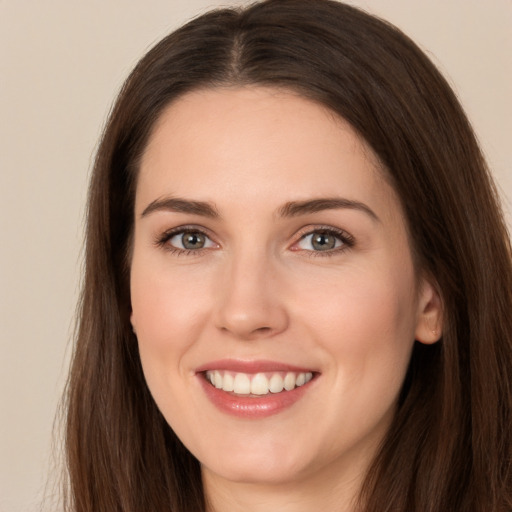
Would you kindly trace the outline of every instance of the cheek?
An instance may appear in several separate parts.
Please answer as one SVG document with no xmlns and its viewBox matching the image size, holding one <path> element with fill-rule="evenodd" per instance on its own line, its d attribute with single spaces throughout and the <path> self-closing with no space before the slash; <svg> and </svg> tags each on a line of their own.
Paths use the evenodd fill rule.
<svg viewBox="0 0 512 512">
<path fill-rule="evenodd" d="M 310 295 L 311 299 L 303 310 L 303 318 L 309 318 L 308 324 L 317 345 L 321 345 L 325 355 L 326 366 L 329 370 L 325 372 L 326 388 L 330 390 L 332 409 L 317 412 L 327 418 L 333 426 L 342 424 L 346 436 L 338 442 L 343 443 L 347 439 L 357 439 L 364 433 L 372 432 L 376 425 L 380 425 L 385 429 L 391 419 L 407 369 L 414 340 L 414 292 L 401 284 L 401 280 L 380 274 L 379 278 L 367 274 L 368 279 L 361 279 L 360 274 L 353 282 L 345 275 L 343 288 L 331 295 L 329 301 L 314 300 L 315 293 Z"/>
<path fill-rule="evenodd" d="M 132 312 L 132 322 L 139 333 L 163 342 L 172 339 L 184 340 L 183 336 L 176 336 L 176 333 L 190 332 L 200 323 L 201 313 L 207 305 L 205 298 L 209 295 L 208 289 L 208 276 L 203 272 L 200 279 L 193 278 L 197 273 L 187 268 L 170 271 L 164 258 L 147 258 L 151 261 L 145 262 L 143 257 L 133 259 L 130 279 Z"/>
<path fill-rule="evenodd" d="M 377 268 L 373 271 L 345 273 L 336 286 L 335 280 L 331 280 L 329 288 L 310 285 L 308 294 L 300 299 L 301 317 L 306 318 L 312 335 L 330 356 L 331 362 L 337 369 L 339 381 L 347 385 L 358 382 L 358 386 L 351 389 L 363 391 L 366 383 L 371 386 L 387 383 L 393 388 L 399 387 L 405 374 L 414 340 L 416 308 L 416 299 L 413 285 L 414 279 L 412 268 L 405 266 L 399 273 L 392 270 L 384 271 Z M 331 289 L 329 300 L 325 299 L 324 289 Z"/>
<path fill-rule="evenodd" d="M 143 265 L 134 257 L 131 274 L 132 322 L 137 334 L 141 360 L 146 378 L 150 387 L 158 380 L 167 382 L 175 376 L 184 376 L 187 370 L 183 359 L 203 328 L 208 306 L 204 299 L 207 295 L 204 280 L 201 284 L 179 276 L 187 273 L 172 273 L 166 272 L 152 261 L 152 265 Z"/>
<path fill-rule="evenodd" d="M 343 294 L 335 295 L 321 307 L 317 307 L 318 323 L 323 326 L 331 340 L 336 338 L 345 340 L 347 349 L 353 348 L 358 350 L 367 346 L 379 345 L 379 340 L 390 340 L 395 339 L 398 343 L 407 332 L 412 330 L 413 325 L 411 308 L 412 298 L 407 294 L 401 294 L 393 287 L 381 281 L 373 283 L 369 286 L 359 283 L 357 287 L 346 290 Z"/>
<path fill-rule="evenodd" d="M 132 321 L 136 330 L 141 362 L 146 382 L 157 405 L 169 424 L 180 431 L 180 425 L 185 421 L 185 431 L 191 407 L 186 392 L 194 379 L 187 357 L 203 329 L 207 306 L 203 299 L 206 294 L 194 282 L 179 276 L 186 273 L 170 274 L 157 265 L 143 266 L 134 258 L 131 276 Z"/>
</svg>

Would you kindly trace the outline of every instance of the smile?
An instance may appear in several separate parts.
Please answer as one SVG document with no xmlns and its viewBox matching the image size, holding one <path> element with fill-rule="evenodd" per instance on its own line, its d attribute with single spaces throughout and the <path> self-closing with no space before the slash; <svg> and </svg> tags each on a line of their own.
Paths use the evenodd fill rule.
<svg viewBox="0 0 512 512">
<path fill-rule="evenodd" d="M 210 370 L 205 372 L 206 379 L 216 388 L 220 390 L 242 396 L 260 396 L 290 391 L 307 383 L 313 378 L 313 372 L 262 372 L 254 374 L 216 370 Z"/>
<path fill-rule="evenodd" d="M 285 411 L 311 393 L 321 374 L 316 370 L 270 361 L 245 361 L 226 359 L 211 362 L 197 368 L 195 372 L 205 395 L 214 406 L 222 412 L 243 419 L 262 419 Z"/>
</svg>

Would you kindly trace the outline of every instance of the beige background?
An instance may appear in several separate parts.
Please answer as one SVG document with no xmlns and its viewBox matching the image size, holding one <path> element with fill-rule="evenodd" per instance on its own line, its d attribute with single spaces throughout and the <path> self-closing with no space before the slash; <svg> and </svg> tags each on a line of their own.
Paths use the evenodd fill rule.
<svg viewBox="0 0 512 512">
<path fill-rule="evenodd" d="M 79 278 L 83 213 L 88 173 L 98 136 L 116 91 L 133 65 L 152 44 L 181 22 L 215 4 L 215 0 L 153 0 L 148 2 L 121 0 L 0 0 L 0 346 L 0 512 L 38 511 L 45 481 L 50 470 L 50 446 L 52 422 L 65 378 Z M 511 100 L 512 70 L 512 0 L 353 0 L 357 4 L 395 23 L 425 48 L 453 84 L 476 129 L 504 196 L 508 219 L 512 195 L 512 104 Z"/>
</svg>

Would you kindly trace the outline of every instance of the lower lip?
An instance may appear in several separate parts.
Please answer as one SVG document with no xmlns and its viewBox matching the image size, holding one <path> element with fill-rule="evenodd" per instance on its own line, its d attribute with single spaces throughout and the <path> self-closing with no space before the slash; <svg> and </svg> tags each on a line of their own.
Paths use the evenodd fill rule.
<svg viewBox="0 0 512 512">
<path fill-rule="evenodd" d="M 279 393 L 269 393 L 265 395 L 248 397 L 235 395 L 214 387 L 212 384 L 205 379 L 204 374 L 198 374 L 202 386 L 207 396 L 214 405 L 220 410 L 225 413 L 242 418 L 265 418 L 279 413 L 289 408 L 301 399 L 315 380 L 314 378 L 303 386 L 297 387 L 289 391 L 283 391 Z"/>
</svg>

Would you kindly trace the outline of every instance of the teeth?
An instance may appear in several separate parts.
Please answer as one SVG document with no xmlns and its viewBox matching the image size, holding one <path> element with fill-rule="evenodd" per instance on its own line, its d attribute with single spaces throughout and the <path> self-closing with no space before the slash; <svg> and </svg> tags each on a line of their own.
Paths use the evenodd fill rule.
<svg viewBox="0 0 512 512">
<path fill-rule="evenodd" d="M 294 374 L 290 372 L 286 374 L 284 381 L 284 389 L 288 391 L 289 391 L 295 388 L 295 383 L 296 381 L 295 374 Z"/>
<path fill-rule="evenodd" d="M 259 395 L 263 395 L 268 394 L 269 390 L 269 385 L 268 380 L 264 374 L 258 372 L 253 378 L 251 382 L 251 394 Z"/>
<path fill-rule="evenodd" d="M 274 393 L 278 393 L 284 390 L 284 383 L 282 377 L 278 374 L 274 374 L 270 379 L 269 384 L 269 388 L 270 392 Z"/>
<path fill-rule="evenodd" d="M 296 381 L 295 383 L 297 387 L 304 385 L 306 381 L 306 375 L 303 373 L 301 373 L 297 375 Z"/>
<path fill-rule="evenodd" d="M 248 374 L 215 370 L 206 372 L 206 378 L 215 387 L 224 391 L 242 395 L 265 395 L 269 393 L 278 393 L 284 390 L 288 391 L 292 390 L 296 387 L 302 386 L 308 382 L 313 378 L 312 372 L 303 372 L 299 373 L 293 372 L 264 374 L 266 373 Z"/>
<path fill-rule="evenodd" d="M 215 371 L 214 374 L 214 381 L 213 383 L 216 388 L 221 389 L 223 386 L 223 380 L 222 376 L 219 371 Z"/>
<path fill-rule="evenodd" d="M 251 387 L 251 383 L 249 378 L 247 374 L 241 373 L 237 373 L 234 378 L 234 382 L 233 389 L 234 393 L 239 394 L 250 394 Z"/>
<path fill-rule="evenodd" d="M 234 378 L 231 374 L 227 373 L 225 373 L 223 378 L 223 382 L 222 389 L 225 391 L 234 391 Z"/>
</svg>

